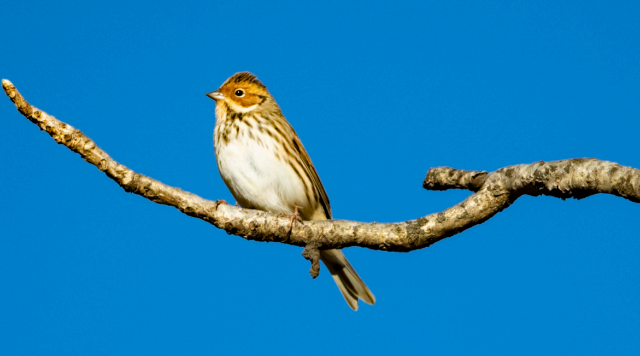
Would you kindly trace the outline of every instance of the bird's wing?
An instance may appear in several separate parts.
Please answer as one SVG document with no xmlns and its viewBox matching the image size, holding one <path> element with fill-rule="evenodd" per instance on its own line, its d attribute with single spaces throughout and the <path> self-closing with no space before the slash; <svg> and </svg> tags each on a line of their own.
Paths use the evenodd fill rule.
<svg viewBox="0 0 640 356">
<path fill-rule="evenodd" d="M 300 160 L 305 171 L 310 179 L 314 189 L 318 195 L 326 217 L 326 219 L 332 219 L 332 214 L 329 199 L 320 179 L 316 170 L 312 162 L 296 133 L 293 136 L 293 144 L 294 148 L 300 156 Z"/>
</svg>

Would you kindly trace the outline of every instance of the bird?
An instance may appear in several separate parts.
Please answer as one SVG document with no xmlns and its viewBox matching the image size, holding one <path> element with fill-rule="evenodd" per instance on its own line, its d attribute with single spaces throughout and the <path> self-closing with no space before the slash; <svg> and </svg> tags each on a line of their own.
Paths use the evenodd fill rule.
<svg viewBox="0 0 640 356">
<path fill-rule="evenodd" d="M 329 199 L 316 170 L 296 132 L 284 116 L 279 106 L 264 84 L 251 72 L 240 72 L 230 76 L 217 90 L 205 94 L 216 102 L 215 113 L 214 148 L 218 169 L 222 179 L 241 208 L 255 209 L 289 216 L 303 220 L 325 220 L 333 218 Z M 330 273 L 348 305 L 354 310 L 358 311 L 358 300 L 374 305 L 375 297 L 353 268 L 341 250 L 337 249 L 320 250 L 320 258 Z"/>
</svg>

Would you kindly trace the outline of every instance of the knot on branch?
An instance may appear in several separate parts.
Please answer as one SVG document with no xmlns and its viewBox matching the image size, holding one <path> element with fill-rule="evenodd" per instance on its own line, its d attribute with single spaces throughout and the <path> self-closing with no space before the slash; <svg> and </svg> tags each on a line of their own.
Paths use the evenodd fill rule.
<svg viewBox="0 0 640 356">
<path fill-rule="evenodd" d="M 308 243 L 305 247 L 302 253 L 303 257 L 311 262 L 311 267 L 309 271 L 313 279 L 319 276 L 320 270 L 320 263 L 319 265 L 320 257 L 320 252 L 317 243 Z"/>
<path fill-rule="evenodd" d="M 215 209 L 216 209 L 221 205 L 229 205 L 226 201 L 222 199 L 219 199 L 215 201 Z"/>
</svg>

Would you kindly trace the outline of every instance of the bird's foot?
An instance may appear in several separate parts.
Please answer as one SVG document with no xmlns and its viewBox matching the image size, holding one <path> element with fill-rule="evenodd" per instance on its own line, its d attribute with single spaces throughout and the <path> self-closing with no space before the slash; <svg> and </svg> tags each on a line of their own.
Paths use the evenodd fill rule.
<svg viewBox="0 0 640 356">
<path fill-rule="evenodd" d="M 299 209 L 298 206 L 295 206 L 295 209 L 293 214 L 282 213 L 280 214 L 279 215 L 290 218 L 290 225 L 289 234 L 291 234 L 293 227 L 294 221 L 297 221 L 295 220 L 302 222 L 302 220 L 299 213 Z"/>
</svg>

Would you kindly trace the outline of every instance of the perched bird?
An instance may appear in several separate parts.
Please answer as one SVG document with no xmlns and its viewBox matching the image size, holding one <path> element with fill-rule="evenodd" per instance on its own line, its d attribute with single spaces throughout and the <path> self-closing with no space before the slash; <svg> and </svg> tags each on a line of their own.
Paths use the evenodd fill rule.
<svg viewBox="0 0 640 356">
<path fill-rule="evenodd" d="M 329 200 L 317 173 L 297 134 L 283 115 L 280 108 L 265 86 L 250 72 L 240 72 L 227 79 L 218 90 L 205 94 L 216 101 L 216 122 L 214 132 L 214 147 L 219 171 L 223 180 L 241 207 L 267 211 L 272 213 L 297 214 L 304 220 L 324 220 L 332 218 Z M 375 298 L 348 261 L 341 250 L 320 250 L 320 257 L 332 276 L 349 306 L 354 310 L 358 310 L 358 298 L 369 304 L 375 304 Z"/>
</svg>

